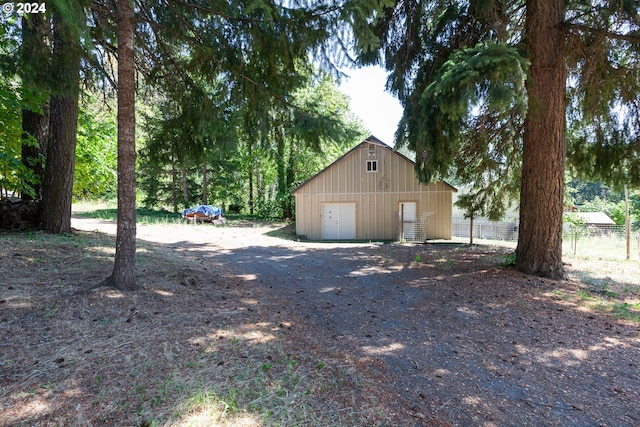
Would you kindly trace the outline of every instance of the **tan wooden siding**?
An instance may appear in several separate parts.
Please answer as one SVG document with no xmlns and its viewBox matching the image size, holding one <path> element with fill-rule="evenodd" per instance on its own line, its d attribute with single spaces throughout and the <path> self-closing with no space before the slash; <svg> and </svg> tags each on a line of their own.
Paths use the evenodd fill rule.
<svg viewBox="0 0 640 427">
<path fill-rule="evenodd" d="M 401 202 L 415 202 L 417 219 L 424 221 L 423 232 L 428 239 L 451 239 L 452 196 L 453 188 L 445 183 L 439 182 L 428 185 L 421 184 L 415 177 L 413 163 L 389 149 L 381 146 L 375 146 L 375 152 L 370 152 L 369 144 L 363 143 L 328 168 L 300 187 L 294 193 L 296 200 L 296 226 L 297 234 L 312 240 L 322 240 L 322 205 L 326 203 L 356 203 L 356 240 L 396 240 L 400 235 L 400 215 L 399 210 Z M 367 160 L 377 160 L 377 172 L 367 172 Z"/>
<path fill-rule="evenodd" d="M 441 192 L 419 192 L 396 194 L 368 194 L 345 196 L 347 195 L 331 195 L 317 196 L 309 194 L 296 194 L 296 230 L 297 234 L 312 240 L 322 240 L 322 205 L 326 203 L 356 203 L 356 239 L 363 240 L 395 240 L 399 238 L 400 232 L 400 202 L 416 202 L 417 214 L 418 219 L 424 222 L 424 236 L 429 239 L 451 239 L 451 207 L 452 203 L 451 190 Z"/>
</svg>

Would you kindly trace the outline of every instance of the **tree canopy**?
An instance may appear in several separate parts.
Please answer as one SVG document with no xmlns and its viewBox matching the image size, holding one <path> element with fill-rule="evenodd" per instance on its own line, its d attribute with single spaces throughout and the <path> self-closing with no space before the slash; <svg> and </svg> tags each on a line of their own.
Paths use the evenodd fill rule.
<svg viewBox="0 0 640 427">
<path fill-rule="evenodd" d="M 361 54 L 360 61 L 364 63 L 382 63 L 390 73 L 387 87 L 401 99 L 405 109 L 396 137 L 397 145 L 407 145 L 417 153 L 417 174 L 425 181 L 454 175 L 462 181 L 472 183 L 479 190 L 497 182 L 485 178 L 500 171 L 500 166 L 510 165 L 502 174 L 518 175 L 524 122 L 528 109 L 525 82 L 528 77 L 529 64 L 524 24 L 527 1 L 506 2 L 481 0 L 468 2 L 433 2 L 403 1 L 385 9 L 384 17 L 371 29 L 381 38 L 381 50 Z M 637 176 L 640 159 L 638 132 L 640 115 L 638 93 L 640 86 L 638 56 L 640 52 L 640 6 L 634 1 L 610 2 L 568 2 L 562 24 L 567 71 L 569 164 L 585 176 L 598 176 L 610 182 L 627 182 L 637 186 L 640 182 Z M 622 177 L 610 164 L 629 164 L 628 173 Z M 501 212 L 501 200 L 493 210 L 492 201 L 488 200 L 489 212 Z M 518 187 L 516 179 L 509 188 Z M 474 165 L 472 159 L 483 161 Z"/>
<path fill-rule="evenodd" d="M 138 0 L 135 4 L 135 62 L 141 99 L 153 104 L 143 108 L 158 114 L 148 121 L 151 145 L 141 148 L 149 160 L 149 175 L 171 163 L 172 194 L 180 191 L 186 204 L 192 197 L 189 183 L 200 185 L 201 200 L 207 200 L 211 176 L 225 168 L 247 165 L 249 207 L 270 193 L 284 216 L 290 210 L 286 195 L 299 178 L 299 148 L 317 151 L 332 141 L 344 142 L 360 132 L 322 90 L 321 70 L 338 75 L 337 64 L 354 56 L 359 64 L 383 64 L 389 72 L 388 88 L 398 96 L 405 110 L 396 135 L 397 146 L 406 145 L 416 152 L 416 174 L 424 181 L 451 177 L 471 185 L 472 191 L 465 203 L 470 209 L 493 218 L 499 217 L 510 200 L 520 197 L 521 222 L 517 264 L 524 272 L 563 277 L 560 248 L 566 159 L 576 175 L 601 179 L 615 186 L 640 185 L 640 113 L 638 65 L 640 24 L 638 1 L 586 2 L 551 0 L 394 1 L 388 0 L 319 0 L 197 1 L 179 2 Z M 118 46 L 116 4 L 113 0 L 53 2 L 43 20 L 3 20 L 0 28 L 7 37 L 0 43 L 3 73 L 0 92 L 11 107 L 0 112 L 13 136 L 2 165 L 12 165 L 11 173 L 3 173 L 4 181 L 22 179 L 24 191 L 39 180 L 35 161 L 46 154 L 49 172 L 44 174 L 45 195 L 55 180 L 69 182 L 69 168 L 62 167 L 76 141 L 72 139 L 80 82 L 90 88 L 113 93 Z M 26 132 L 23 115 L 24 148 L 37 142 L 41 152 L 30 151 L 31 160 L 15 166 L 17 109 L 31 111 L 50 124 L 48 139 L 39 139 L 34 128 Z M 235 150 L 247 159 L 231 166 L 223 153 Z M 259 174 L 265 155 L 277 161 Z M 36 53 L 41 56 L 42 68 L 34 67 Z M 9 93 L 19 87 L 20 97 Z M 64 146 L 62 157 L 54 154 Z"/>
<path fill-rule="evenodd" d="M 378 1 L 292 1 L 271 0 L 218 2 L 212 1 L 166 2 L 140 0 L 128 2 L 75 0 L 70 2 L 53 0 L 44 14 L 20 20 L 3 18 L 0 27 L 7 40 L 0 41 L 0 58 L 4 71 L 0 86 L 0 95 L 7 99 L 7 109 L 0 111 L 0 119 L 7 122 L 7 155 L 2 157 L 3 184 L 43 200 L 42 226 L 50 232 L 69 232 L 72 188 L 76 174 L 77 194 L 107 193 L 109 185 L 87 185 L 86 159 L 98 159 L 96 151 L 87 146 L 87 141 L 101 133 L 105 138 L 104 149 L 112 149 L 113 128 L 96 125 L 92 115 L 80 114 L 81 158 L 79 173 L 74 173 L 80 94 L 83 90 L 103 92 L 105 99 L 118 95 L 118 196 L 119 210 L 116 264 L 112 277 L 129 277 L 126 281 L 115 280 L 116 287 L 133 287 L 133 257 L 135 253 L 135 163 L 133 93 L 139 91 L 143 97 L 159 103 L 160 109 L 146 108 L 163 116 L 149 121 L 158 132 L 154 135 L 159 152 L 147 149 L 158 164 L 167 159 L 180 170 L 184 200 L 188 202 L 188 172 L 196 163 L 202 175 L 201 200 L 208 200 L 209 173 L 230 163 L 225 153 L 245 142 L 249 165 L 249 204 L 253 210 L 253 182 L 257 164 L 256 152 L 270 146 L 276 148 L 269 154 L 276 162 L 277 183 L 257 182 L 257 189 L 275 197 L 283 216 L 292 211 L 288 191 L 299 178 L 297 157 L 301 147 L 317 151 L 333 143 L 343 144 L 360 133 L 359 127 L 349 120 L 333 98 L 311 93 L 323 85 L 310 90 L 320 64 L 336 74 L 335 58 L 345 53 L 348 23 L 364 26 L 367 18 L 361 9 L 375 6 Z M 123 23 L 128 21 L 127 50 L 123 50 Z M 114 157 L 102 156 L 99 166 L 110 165 Z M 110 178 L 108 172 L 97 169 L 95 176 Z M 134 77 L 132 66 L 137 67 L 138 79 Z M 42 181 L 42 192 L 33 187 Z M 125 99 L 129 115 L 123 115 Z M 44 161 L 44 172 L 36 169 Z"/>
<path fill-rule="evenodd" d="M 215 162 L 234 152 L 244 140 L 268 147 L 284 128 L 290 145 L 300 144 L 313 150 L 328 150 L 331 143 L 342 144 L 360 134 L 339 109 L 324 83 L 319 65 L 335 75 L 338 61 L 345 58 L 349 28 L 345 21 L 361 26 L 366 24 L 364 10 L 376 6 L 378 2 L 272 1 L 215 3 L 211 1 L 164 2 L 136 1 L 136 66 L 138 71 L 139 111 L 157 113 L 147 121 L 154 129 L 150 146 L 143 139 L 141 147 L 156 164 L 167 151 L 156 144 L 171 145 L 172 160 L 191 166 L 200 162 Z M 114 175 L 114 131 L 109 116 L 85 101 L 101 91 L 100 99 L 115 110 L 113 98 L 117 81 L 117 3 L 110 0 L 78 2 L 54 1 L 44 14 L 3 21 L 2 31 L 7 34 L 2 47 L 3 69 L 11 72 L 2 81 L 12 98 L 21 90 L 23 95 L 7 105 L 10 109 L 5 116 L 14 122 L 13 150 L 6 160 L 13 178 L 9 186 L 27 195 L 39 179 L 33 166 L 36 158 L 45 159 L 47 137 L 26 139 L 22 143 L 23 149 L 30 141 L 34 147 L 23 167 L 17 163 L 20 148 L 18 111 L 34 112 L 38 120 L 49 121 L 48 113 L 38 116 L 51 95 L 58 98 L 76 92 L 78 83 L 63 76 L 69 73 L 65 58 L 81 56 L 79 73 L 84 91 L 89 91 L 79 115 L 78 170 L 75 177 L 75 197 L 108 195 L 115 188 L 107 184 Z M 80 40 L 74 45 L 59 43 L 58 56 L 54 55 L 52 23 L 54 15 L 67 35 L 61 38 Z M 288 177 L 296 166 L 294 158 L 279 174 L 281 197 L 294 182 Z M 98 161 L 93 172 L 86 163 Z M 269 154 L 274 160 L 284 157 Z M 59 78 L 50 78 L 54 71 Z"/>
<path fill-rule="evenodd" d="M 565 159 L 565 129 L 571 129 L 569 144 L 569 164 L 586 176 L 598 175 L 603 180 L 640 185 L 638 178 L 640 154 L 638 150 L 639 90 L 638 70 L 640 7 L 637 1 L 585 2 L 553 0 L 505 1 L 491 0 L 422 2 L 415 0 L 404 0 L 385 8 L 381 17 L 368 28 L 381 39 L 380 50 L 363 52 L 359 58 L 362 63 L 382 63 L 389 72 L 388 88 L 397 94 L 405 109 L 396 137 L 397 145 L 406 144 L 416 152 L 416 172 L 425 181 L 452 176 L 471 184 L 475 199 L 468 204 L 492 217 L 498 217 L 505 207 L 505 198 L 520 197 L 521 223 L 517 264 L 525 272 L 561 277 L 561 222 Z M 543 193 L 558 195 L 549 202 Z M 550 206 L 545 213 L 540 210 L 540 204 Z"/>
<path fill-rule="evenodd" d="M 601 179 L 618 188 L 626 186 L 640 187 L 640 66 L 640 6 L 638 2 L 620 0 L 607 3 L 582 4 L 577 2 L 568 10 L 564 26 L 567 33 L 567 61 L 569 69 L 568 90 L 569 99 L 568 110 L 568 122 L 569 164 L 580 176 Z"/>
</svg>

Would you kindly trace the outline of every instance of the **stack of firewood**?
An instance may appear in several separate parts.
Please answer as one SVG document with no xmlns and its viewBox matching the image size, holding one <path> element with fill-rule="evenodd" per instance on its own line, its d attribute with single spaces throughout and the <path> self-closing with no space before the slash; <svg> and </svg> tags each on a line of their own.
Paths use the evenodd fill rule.
<svg viewBox="0 0 640 427">
<path fill-rule="evenodd" d="M 27 201 L 15 198 L 6 198 L 4 199 L 0 199 L 0 227 L 14 231 L 19 231 L 36 227 L 38 219 L 38 201 Z"/>
</svg>

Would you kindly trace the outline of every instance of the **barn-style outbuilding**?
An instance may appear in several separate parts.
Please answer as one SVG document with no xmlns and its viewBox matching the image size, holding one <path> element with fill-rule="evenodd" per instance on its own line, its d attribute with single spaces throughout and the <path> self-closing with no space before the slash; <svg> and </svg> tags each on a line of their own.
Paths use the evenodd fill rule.
<svg viewBox="0 0 640 427">
<path fill-rule="evenodd" d="M 413 161 L 392 149 L 374 136 L 370 136 L 326 168 L 293 191 L 296 205 L 296 232 L 300 237 L 312 240 L 393 240 L 424 241 L 430 239 L 451 239 L 452 207 L 452 193 L 458 190 L 444 182 L 437 182 L 427 185 L 420 183 L 415 176 Z"/>
</svg>

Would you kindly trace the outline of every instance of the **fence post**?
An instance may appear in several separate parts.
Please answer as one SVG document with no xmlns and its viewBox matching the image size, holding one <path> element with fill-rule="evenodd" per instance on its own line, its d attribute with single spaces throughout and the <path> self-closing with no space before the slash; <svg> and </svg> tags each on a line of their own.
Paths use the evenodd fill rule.
<svg viewBox="0 0 640 427">
<path fill-rule="evenodd" d="M 630 251 L 631 239 L 630 226 L 629 203 L 629 193 L 628 188 L 625 184 L 625 226 L 626 248 L 626 260 L 630 260 Z"/>
<path fill-rule="evenodd" d="M 400 241 L 403 242 L 405 241 L 404 230 L 404 203 L 399 204 L 401 208 L 400 215 L 401 235 Z"/>
</svg>

